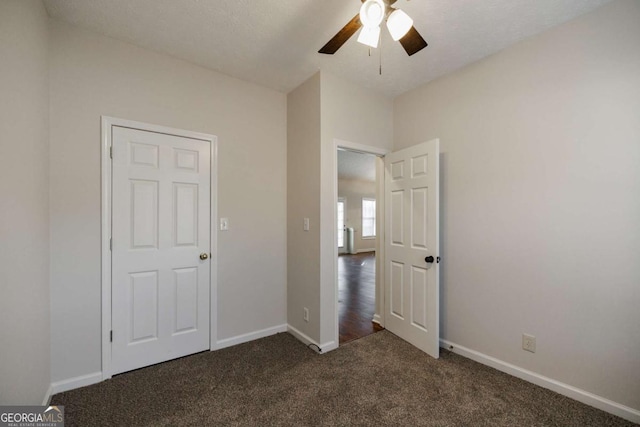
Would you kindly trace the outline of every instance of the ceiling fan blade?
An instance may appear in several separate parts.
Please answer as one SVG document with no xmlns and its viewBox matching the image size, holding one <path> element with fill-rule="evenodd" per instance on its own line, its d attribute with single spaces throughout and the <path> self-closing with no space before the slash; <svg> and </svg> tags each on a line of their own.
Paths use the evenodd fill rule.
<svg viewBox="0 0 640 427">
<path fill-rule="evenodd" d="M 415 28 L 412 26 L 405 36 L 402 37 L 399 41 L 409 56 L 413 55 L 424 48 L 428 46 L 427 42 L 425 41 Z"/>
<path fill-rule="evenodd" d="M 358 14 L 348 23 L 327 43 L 319 50 L 319 53 L 328 54 L 333 54 L 356 32 L 363 26 L 360 20 L 359 14 Z"/>
</svg>

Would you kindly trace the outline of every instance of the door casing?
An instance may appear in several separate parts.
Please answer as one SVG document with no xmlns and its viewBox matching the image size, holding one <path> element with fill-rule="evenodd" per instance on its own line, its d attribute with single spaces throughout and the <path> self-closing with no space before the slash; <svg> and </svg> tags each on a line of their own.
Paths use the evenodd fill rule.
<svg viewBox="0 0 640 427">
<path fill-rule="evenodd" d="M 213 135 L 111 117 L 101 116 L 101 308 L 102 312 L 101 321 L 101 352 L 102 380 L 111 379 L 111 327 L 112 323 L 111 300 L 111 271 L 112 261 L 111 252 L 112 220 L 111 216 L 112 202 L 112 170 L 111 165 L 112 127 L 117 126 L 207 141 L 211 144 L 210 207 L 211 222 L 210 233 L 211 256 L 210 263 L 210 328 L 209 347 L 212 351 L 216 349 L 217 337 L 217 318 L 215 309 L 217 305 L 217 172 L 217 137 Z"/>
<path fill-rule="evenodd" d="M 334 295 L 335 330 L 334 335 L 334 345 L 330 348 L 323 348 L 323 352 L 337 348 L 339 341 L 339 327 L 338 276 L 337 261 L 338 257 L 337 236 L 337 204 L 338 200 L 337 159 L 337 153 L 341 149 L 374 155 L 378 158 L 376 162 L 376 246 L 376 308 L 373 321 L 384 327 L 384 261 L 384 245 L 383 238 L 385 230 L 384 225 L 384 175 L 380 175 L 384 170 L 383 158 L 390 150 L 342 140 L 334 139 L 333 156 L 333 207 L 334 253 L 331 259 L 333 269 Z M 379 312 L 378 307 L 383 307 Z"/>
</svg>

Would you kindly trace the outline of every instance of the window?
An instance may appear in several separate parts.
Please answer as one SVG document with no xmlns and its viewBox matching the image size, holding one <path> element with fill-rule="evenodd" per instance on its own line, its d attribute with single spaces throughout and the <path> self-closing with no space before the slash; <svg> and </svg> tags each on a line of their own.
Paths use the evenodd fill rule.
<svg viewBox="0 0 640 427">
<path fill-rule="evenodd" d="M 344 242 L 345 210 L 345 203 L 344 199 L 339 199 L 337 205 L 337 227 L 338 245 L 339 249 L 344 247 Z"/>
<path fill-rule="evenodd" d="M 376 203 L 375 199 L 362 198 L 362 238 L 372 238 L 376 236 Z"/>
</svg>

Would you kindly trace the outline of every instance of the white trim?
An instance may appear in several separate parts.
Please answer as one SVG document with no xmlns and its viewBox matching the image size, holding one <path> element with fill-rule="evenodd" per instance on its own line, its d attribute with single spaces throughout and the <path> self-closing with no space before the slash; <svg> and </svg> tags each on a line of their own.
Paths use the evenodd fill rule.
<svg viewBox="0 0 640 427">
<path fill-rule="evenodd" d="M 366 248 L 364 249 L 360 249 L 355 252 L 358 253 L 375 252 L 375 248 Z"/>
<path fill-rule="evenodd" d="M 383 325 L 382 323 L 382 319 L 380 315 L 376 313 L 375 313 L 373 318 L 372 321 L 373 322 L 381 326 Z"/>
<path fill-rule="evenodd" d="M 218 242 L 217 238 L 218 234 L 218 151 L 217 136 L 209 135 L 211 143 L 210 185 L 210 216 L 211 220 L 210 235 L 210 308 L 210 351 L 216 350 L 217 336 L 217 329 L 218 285 L 217 279 L 218 265 Z"/>
<path fill-rule="evenodd" d="M 386 149 L 353 142 L 338 139 L 334 139 L 334 144 L 337 150 L 341 149 L 345 150 L 358 152 L 366 154 L 373 154 L 377 156 L 383 157 L 392 151 L 387 149 Z"/>
<path fill-rule="evenodd" d="M 318 353 L 322 353 L 317 349 L 322 347 L 316 341 L 312 339 L 308 336 L 289 324 L 287 326 L 287 331 L 300 341 L 309 346 L 311 343 L 319 348 L 309 347 Z"/>
<path fill-rule="evenodd" d="M 385 210 L 385 174 L 384 157 L 378 157 L 376 160 L 376 177 L 378 178 L 376 184 L 376 198 L 378 201 L 376 205 L 377 231 L 381 237 L 375 241 L 376 257 L 375 301 L 376 307 L 375 306 L 374 318 L 380 326 L 384 327 L 385 319 L 384 311 L 385 303 L 385 284 L 384 280 L 385 276 L 385 247 L 384 243 L 385 229 L 385 218 L 384 214 Z"/>
<path fill-rule="evenodd" d="M 334 332 L 333 336 L 335 342 L 339 342 L 339 300 L 338 277 L 338 262 L 337 233 L 337 211 L 338 189 L 338 151 L 344 142 L 339 141 L 334 139 L 334 145 L 332 148 L 331 159 L 332 163 L 331 167 L 332 191 L 333 214 L 331 219 L 333 231 L 333 253 L 331 259 L 331 263 L 333 283 L 331 289 L 334 294 L 333 303 L 334 303 L 333 312 L 326 310 L 322 310 L 322 305 L 320 312 L 320 325 L 323 326 L 322 317 L 327 315 L 325 312 L 331 313 L 334 317 Z M 320 286 L 323 287 L 322 274 L 322 258 L 323 254 L 321 249 L 320 257 L 321 261 L 320 272 L 321 270 L 321 279 Z M 348 253 L 346 250 L 346 241 L 345 244 L 344 253 Z M 322 295 L 322 289 L 320 289 L 320 295 Z M 354 238 L 354 246 L 355 244 L 355 236 Z"/>
<path fill-rule="evenodd" d="M 209 346 L 212 351 L 217 339 L 217 319 L 213 311 L 217 304 L 217 188 L 218 158 L 217 137 L 213 135 L 105 116 L 101 116 L 101 265 L 101 296 L 102 366 L 102 370 L 99 374 L 102 380 L 111 379 L 111 343 L 110 339 L 111 323 L 111 259 L 110 240 L 112 233 L 111 229 L 112 175 L 110 152 L 112 145 L 112 127 L 116 126 L 136 129 L 206 141 L 211 144 L 210 186 L 211 190 L 210 204 L 211 232 L 210 251 L 211 255 L 210 270 L 210 341 Z M 53 383 L 55 392 L 55 385 L 60 383 Z"/>
<path fill-rule="evenodd" d="M 474 350 L 469 349 L 441 338 L 439 346 L 462 356 L 493 368 L 560 394 L 588 405 L 620 417 L 635 423 L 640 423 L 640 411 L 599 396 L 589 392 L 536 373 L 487 355 Z"/>
<path fill-rule="evenodd" d="M 111 226 L 111 192 L 112 175 L 110 154 L 112 134 L 111 130 L 112 126 L 112 121 L 109 117 L 101 116 L 101 123 L 102 142 L 101 159 L 101 311 L 101 327 L 102 337 L 101 342 L 102 346 L 101 351 L 102 355 L 101 362 L 102 367 L 101 378 L 103 380 L 111 378 L 110 372 L 111 360 L 110 327 L 111 323 L 111 255 L 110 248 Z"/>
<path fill-rule="evenodd" d="M 52 386 L 50 383 L 43 399 L 42 406 L 49 406 L 53 392 Z"/>
<path fill-rule="evenodd" d="M 322 350 L 322 354 L 325 354 L 331 351 L 335 350 L 340 346 L 335 342 L 337 341 L 330 341 L 320 345 L 320 346 Z"/>
<path fill-rule="evenodd" d="M 102 382 L 103 378 L 102 372 L 95 372 L 93 373 L 55 382 L 51 384 L 51 395 L 53 395 L 75 389 Z"/>
<path fill-rule="evenodd" d="M 287 324 L 284 324 L 276 326 L 244 334 L 233 337 L 227 338 L 217 341 L 215 348 L 217 350 L 229 347 L 248 342 L 280 333 L 287 332 Z"/>
</svg>

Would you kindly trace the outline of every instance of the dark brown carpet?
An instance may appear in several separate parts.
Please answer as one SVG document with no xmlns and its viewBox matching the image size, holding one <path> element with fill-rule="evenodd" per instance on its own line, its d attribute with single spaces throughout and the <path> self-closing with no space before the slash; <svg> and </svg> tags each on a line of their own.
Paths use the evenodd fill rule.
<svg viewBox="0 0 640 427">
<path fill-rule="evenodd" d="M 432 359 L 385 330 L 347 344 L 325 355 L 317 355 L 288 334 L 281 334 L 216 352 L 206 352 L 121 375 L 102 383 L 53 396 L 52 404 L 65 405 L 66 426 L 94 426 L 103 425 L 136 426 L 152 425 L 167 426 L 223 426 L 227 425 L 248 426 L 288 425 L 293 426 L 378 426 L 629 426 L 634 424 L 443 350 L 439 360 Z"/>
</svg>

